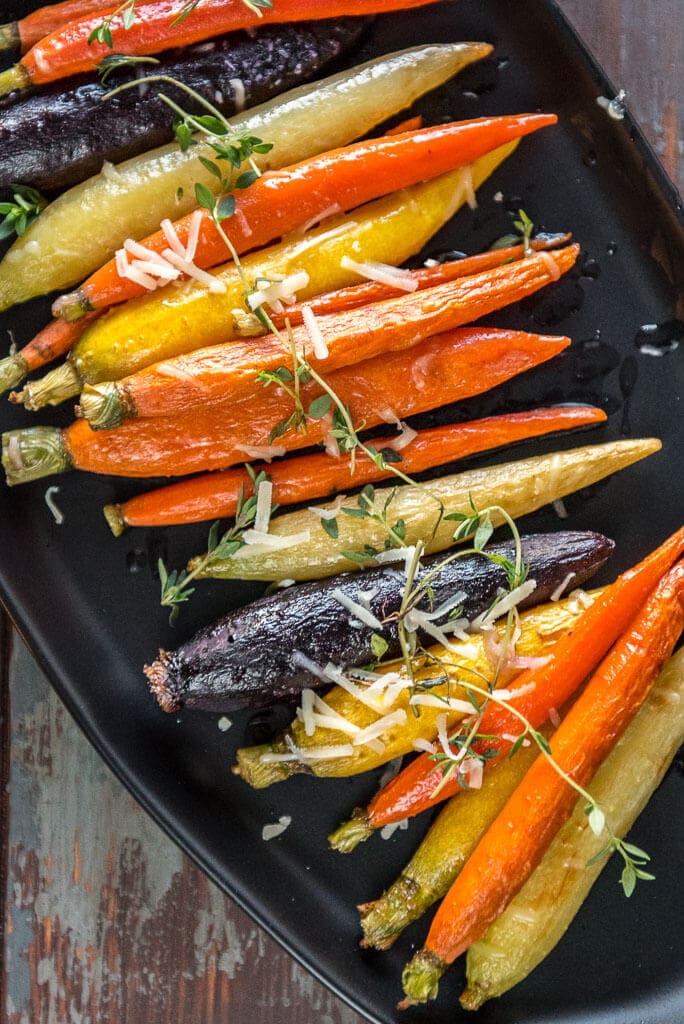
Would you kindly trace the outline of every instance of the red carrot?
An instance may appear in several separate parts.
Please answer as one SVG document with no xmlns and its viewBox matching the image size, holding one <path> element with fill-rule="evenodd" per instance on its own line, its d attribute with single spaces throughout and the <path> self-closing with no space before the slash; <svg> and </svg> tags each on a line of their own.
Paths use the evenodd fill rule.
<svg viewBox="0 0 684 1024">
<path fill-rule="evenodd" d="M 186 16 L 180 17 L 183 6 L 181 0 L 157 0 L 135 10 L 135 20 L 126 28 L 126 12 L 118 12 L 115 4 L 106 12 L 71 22 L 44 38 L 27 52 L 20 63 L 0 74 L 0 95 L 22 88 L 43 84 L 84 72 L 92 72 L 103 58 L 109 54 L 144 55 L 191 44 L 221 34 L 255 27 L 259 25 L 346 16 L 364 15 L 423 6 L 432 0 L 318 0 L 278 0 L 269 9 L 245 4 L 243 0 L 204 0 Z M 113 16 L 109 26 L 110 38 L 108 42 L 90 41 L 103 23 L 103 16 Z"/>
<path fill-rule="evenodd" d="M 529 412 L 504 415 L 471 422 L 423 430 L 401 450 L 401 468 L 406 473 L 415 473 L 479 452 L 492 449 L 534 436 L 604 421 L 605 413 L 593 407 L 576 406 L 540 409 Z M 210 520 L 234 516 L 240 493 L 248 495 L 253 491 L 252 478 L 244 469 L 233 469 L 192 478 L 134 497 L 124 503 L 105 506 L 105 516 L 115 535 L 120 535 L 127 526 L 159 526 Z M 273 500 L 281 506 L 312 500 L 391 477 L 391 471 L 380 471 L 376 465 L 363 455 L 357 456 L 354 476 L 350 475 L 349 460 L 331 458 L 322 452 L 266 465 L 253 466 L 255 471 L 265 470 L 273 484 Z M 396 443 L 396 436 L 375 439 L 371 442 L 378 451 Z"/>
<path fill-rule="evenodd" d="M 541 754 L 475 849 L 438 910 L 424 946 L 404 972 L 405 1006 L 435 996 L 436 981 L 447 965 L 479 938 L 518 892 L 539 862 L 560 826 L 568 819 L 577 800 L 577 792 Z M 643 703 L 684 627 L 684 562 L 680 562 L 666 574 L 600 666 L 551 739 L 549 748 L 556 765 L 579 786 L 584 788 Z"/>
<path fill-rule="evenodd" d="M 574 629 L 558 640 L 546 665 L 525 671 L 516 678 L 515 690 L 524 690 L 528 683 L 534 683 L 534 689 L 516 698 L 512 703 L 536 728 L 547 720 L 551 709 L 561 707 L 626 628 L 658 580 L 684 551 L 684 527 L 643 561 L 619 577 L 584 613 Z M 409 817 L 437 804 L 458 792 L 459 786 L 456 776 L 449 777 L 440 788 L 443 769 L 426 753 L 414 760 L 374 798 L 364 814 L 369 826 L 375 828 Z M 479 751 L 494 747 L 500 752 L 486 764 L 495 762 L 508 754 L 512 743 L 501 738 L 502 734 L 515 735 L 520 731 L 519 720 L 506 709 L 492 702 L 484 712 L 480 733 L 499 737 L 495 742 L 478 744 Z"/>
<path fill-rule="evenodd" d="M 365 141 L 319 155 L 293 166 L 261 176 L 246 189 L 234 192 L 235 213 L 221 224 L 237 254 L 259 248 L 273 240 L 301 228 L 330 213 L 350 210 L 382 196 L 469 164 L 482 155 L 514 139 L 556 122 L 556 116 L 534 114 L 480 119 L 437 126 Z M 101 309 L 145 293 L 145 287 L 119 274 L 119 265 L 114 258 L 89 277 L 79 289 L 60 298 L 53 304 L 53 314 L 68 320 L 76 320 L 89 310 Z M 160 255 L 169 247 L 173 232 L 185 249 L 197 217 L 201 218 L 193 264 L 206 269 L 228 260 L 232 256 L 209 211 L 200 209 L 140 241 L 145 248 Z M 502 264 L 510 257 L 493 252 L 470 272 Z M 135 258 L 125 253 L 127 264 Z"/>
</svg>

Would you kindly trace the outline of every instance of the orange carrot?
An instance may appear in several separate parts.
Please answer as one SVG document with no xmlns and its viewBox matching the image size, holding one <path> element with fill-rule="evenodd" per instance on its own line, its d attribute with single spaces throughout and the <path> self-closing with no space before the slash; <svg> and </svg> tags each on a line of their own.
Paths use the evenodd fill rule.
<svg viewBox="0 0 684 1024">
<path fill-rule="evenodd" d="M 471 422 L 423 430 L 400 451 L 404 473 L 416 473 L 479 452 L 489 450 L 530 437 L 605 421 L 605 413 L 593 407 L 576 406 L 539 409 L 529 412 L 508 414 Z M 218 519 L 235 515 L 239 494 L 250 495 L 253 491 L 252 477 L 243 469 L 230 469 L 193 478 L 136 496 L 123 503 L 105 506 L 105 515 L 116 536 L 128 526 L 161 526 Z M 363 454 L 358 455 L 353 477 L 347 459 L 333 459 L 322 452 L 265 465 L 254 465 L 254 471 L 265 470 L 273 484 L 273 500 L 281 506 L 312 500 L 390 477 L 391 471 L 382 471 Z M 375 439 L 370 442 L 377 450 L 393 446 L 397 436 Z"/>
<path fill-rule="evenodd" d="M 549 711 L 564 704 L 625 629 L 659 579 L 684 551 L 684 527 L 638 565 L 623 574 L 586 610 L 573 630 L 558 639 L 545 666 L 524 671 L 516 679 L 515 690 L 523 690 L 531 682 L 535 689 L 518 697 L 511 703 L 537 728 L 548 719 Z M 414 815 L 441 802 L 459 791 L 458 779 L 449 777 L 440 788 L 442 769 L 429 755 L 421 755 L 413 761 L 374 798 L 364 816 L 373 829 Z M 511 741 L 501 739 L 502 734 L 515 735 L 520 731 L 519 719 L 502 706 L 491 703 L 485 711 L 480 730 L 482 734 L 499 737 L 495 742 L 478 744 L 479 752 L 495 747 L 500 753 L 485 763 L 494 763 L 507 755 L 512 745 Z"/>
<path fill-rule="evenodd" d="M 221 224 L 237 254 L 256 249 L 327 214 L 352 209 L 381 196 L 440 175 L 472 161 L 507 142 L 557 121 L 555 115 L 531 115 L 476 119 L 368 140 L 319 155 L 277 172 L 264 174 L 245 189 L 234 192 L 235 214 Z M 111 259 L 78 289 L 55 300 L 53 314 L 68 320 L 76 319 L 89 310 L 100 309 L 145 293 L 145 287 L 121 275 L 116 260 Z M 188 215 L 141 241 L 142 246 L 160 255 L 168 248 L 172 229 L 185 249 L 197 216 L 201 219 L 193 263 L 202 268 L 214 267 L 232 256 L 209 211 L 201 210 Z M 506 262 L 500 255 L 490 266 Z M 127 263 L 135 258 L 125 253 Z"/>
<path fill-rule="evenodd" d="M 415 346 L 419 341 L 476 319 L 538 290 L 573 265 L 579 250 L 575 245 L 550 254 L 534 255 L 514 263 L 419 292 L 320 319 L 320 333 L 328 353 L 325 358 L 311 354 L 313 342 L 306 326 L 293 328 L 293 340 L 300 356 L 306 353 L 312 369 L 329 374 L 343 366 Z M 119 381 L 84 386 L 79 411 L 95 429 L 111 428 L 130 418 L 145 418 L 183 414 L 196 407 L 238 400 L 253 392 L 256 373 L 275 370 L 290 361 L 281 339 L 268 334 L 256 345 L 252 342 L 236 342 L 204 348 L 151 366 Z"/>
<path fill-rule="evenodd" d="M 286 312 L 273 314 L 272 319 L 275 325 L 280 328 L 284 326 L 286 319 L 293 326 L 303 323 L 303 312 L 306 307 L 310 308 L 316 316 L 325 316 L 395 297 L 402 293 L 399 288 L 391 284 L 370 280 L 357 285 L 353 285 L 320 295 L 288 307 Z M 410 272 L 412 278 L 417 284 L 416 291 L 442 284 L 502 266 L 523 258 L 526 254 L 525 246 L 519 245 L 489 251 L 457 260 L 452 260 L 432 266 L 419 268 Z M 558 248 L 568 243 L 571 234 L 562 234 L 549 239 L 530 240 L 530 248 L 536 252 Z"/>
<path fill-rule="evenodd" d="M 0 393 L 19 384 L 29 372 L 42 367 L 68 351 L 88 325 L 101 314 L 98 312 L 89 314 L 80 321 L 73 324 L 58 320 L 53 320 L 22 348 L 0 361 Z"/>
<path fill-rule="evenodd" d="M 554 768 L 545 756 L 541 754 L 483 837 L 443 901 L 432 924 L 425 945 L 405 971 L 406 1006 L 435 995 L 435 982 L 446 966 L 483 935 L 489 925 L 502 912 L 536 867 L 558 829 L 571 814 L 578 794 Z M 549 742 L 552 756 L 558 766 L 580 787 L 585 787 L 646 698 L 665 660 L 669 657 L 684 626 L 684 562 L 680 561 L 666 574 L 602 663 Z"/>
<path fill-rule="evenodd" d="M 0 26 L 0 50 L 20 49 L 23 54 L 42 39 L 69 23 L 96 14 L 104 15 L 112 10 L 112 0 L 64 0 L 62 2 L 42 7 L 30 13 L 20 20 Z M 136 0 L 137 7 L 150 0 Z"/>
<path fill-rule="evenodd" d="M 364 15 L 423 6 L 432 0 L 317 0 L 278 0 L 269 9 L 245 4 L 243 0 L 205 0 L 185 17 L 179 17 L 183 7 L 182 0 L 155 0 L 136 10 L 134 22 L 126 29 L 124 12 L 117 13 L 116 2 L 107 11 L 70 22 L 44 38 L 25 54 L 21 62 L 0 75 L 0 95 L 17 89 L 43 84 L 84 72 L 92 72 L 103 58 L 113 52 L 129 55 L 144 55 L 191 44 L 221 34 L 255 27 L 259 25 L 346 16 Z M 94 41 L 93 34 L 99 29 L 105 16 L 113 15 L 110 26 L 110 43 Z"/>
<path fill-rule="evenodd" d="M 176 476 L 227 467 L 247 461 L 246 448 L 267 443 L 272 428 L 293 412 L 293 403 L 287 395 L 255 383 L 255 390 L 245 401 L 209 407 L 201 405 L 186 416 L 132 421 L 113 431 L 94 431 L 81 419 L 64 430 L 42 426 L 4 435 L 8 481 L 15 484 L 33 478 L 34 469 L 40 475 L 76 468 L 98 473 L 131 477 Z M 402 418 L 483 392 L 553 357 L 569 345 L 569 339 L 484 328 L 468 328 L 440 335 L 415 347 L 412 366 L 407 370 L 405 353 L 392 353 L 329 374 L 326 380 L 349 410 L 354 420 L 371 428 L 382 422 L 389 394 L 395 414 Z M 323 442 L 329 429 L 329 419 L 308 420 L 306 433 L 290 430 L 277 441 L 289 452 Z M 301 388 L 305 409 L 323 392 L 312 380 Z"/>
</svg>

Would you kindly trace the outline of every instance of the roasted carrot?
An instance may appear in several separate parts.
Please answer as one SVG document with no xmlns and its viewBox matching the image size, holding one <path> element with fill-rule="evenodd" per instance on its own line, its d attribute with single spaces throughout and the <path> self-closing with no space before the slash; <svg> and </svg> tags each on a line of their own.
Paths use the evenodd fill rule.
<svg viewBox="0 0 684 1024">
<path fill-rule="evenodd" d="M 286 320 L 293 326 L 303 323 L 304 308 L 309 307 L 316 316 L 324 316 L 356 308 L 400 295 L 400 289 L 389 283 L 369 280 L 357 285 L 353 285 L 320 295 L 288 307 L 286 313 L 274 313 L 271 318 L 277 327 L 283 327 Z M 500 249 L 496 249 L 460 259 L 448 261 L 410 271 L 411 279 L 416 282 L 416 291 L 442 284 L 502 266 L 523 258 L 526 254 L 525 247 L 521 244 Z M 562 234 L 549 239 L 530 240 L 530 248 L 536 252 L 558 248 L 569 243 L 571 234 Z"/>
<path fill-rule="evenodd" d="M 517 262 L 439 286 L 320 319 L 320 333 L 328 353 L 324 359 L 308 354 L 311 367 L 327 374 L 352 363 L 412 347 L 425 338 L 453 329 L 532 293 L 572 267 L 580 250 L 574 245 L 550 254 L 534 255 Z M 238 401 L 254 390 L 255 375 L 261 371 L 274 371 L 288 361 L 282 340 L 271 334 L 264 337 L 257 346 L 249 342 L 212 346 L 152 366 L 124 379 L 84 387 L 79 412 L 96 429 L 110 429 L 129 419 L 184 414 L 200 404 L 204 406 L 229 401 Z M 303 325 L 292 330 L 293 341 L 301 358 L 314 347 L 308 329 Z"/>
<path fill-rule="evenodd" d="M 112 0 L 63 0 L 63 2 L 42 7 L 17 21 L 0 26 L 0 50 L 18 49 L 24 53 L 45 37 L 71 22 L 97 14 L 104 15 L 112 10 Z M 136 0 L 136 7 L 141 6 L 150 0 Z"/>
<path fill-rule="evenodd" d="M 181 0 L 156 0 L 135 11 L 135 21 L 126 29 L 123 12 L 117 13 L 117 4 L 110 5 L 109 10 L 70 22 L 43 38 L 26 53 L 21 61 L 0 75 L 0 95 L 31 86 L 44 84 L 84 72 L 92 72 L 103 58 L 112 52 L 133 55 L 153 54 L 174 47 L 186 46 L 220 34 L 251 28 L 264 24 L 371 14 L 424 6 L 432 0 L 322 0 L 314 5 L 308 0 L 279 0 L 270 9 L 246 4 L 241 0 L 202 0 L 201 5 L 185 17 L 180 17 L 182 6 Z M 103 17 L 111 15 L 111 45 L 90 39 L 102 23 Z"/>
<path fill-rule="evenodd" d="M 405 1006 L 436 996 L 437 982 L 447 965 L 484 934 L 488 927 L 506 907 L 540 861 L 556 832 L 570 815 L 577 800 L 577 791 L 565 780 L 542 753 L 485 834 L 441 904 L 423 947 L 404 971 Z M 550 741 L 551 755 L 558 767 L 580 787 L 585 787 L 643 703 L 684 627 L 684 561 L 680 561 L 665 575 L 590 680 Z"/>
<path fill-rule="evenodd" d="M 423 430 L 401 450 L 401 468 L 406 473 L 416 473 L 475 453 L 500 447 L 529 437 L 604 421 L 605 413 L 594 407 L 575 406 L 550 408 L 493 417 L 477 421 Z M 107 505 L 103 511 L 113 532 L 118 537 L 127 526 L 158 526 L 209 520 L 234 516 L 240 494 L 249 495 L 253 490 L 252 477 L 243 469 L 233 469 L 199 476 L 134 497 L 122 504 Z M 380 471 L 376 465 L 362 454 L 358 456 L 353 477 L 347 459 L 334 459 L 322 452 L 253 468 L 267 472 L 273 484 L 273 500 L 280 506 L 308 501 L 390 477 L 391 471 Z M 379 451 L 396 443 L 396 437 L 386 436 L 369 442 Z"/>
<path fill-rule="evenodd" d="M 221 224 L 237 254 L 258 248 L 279 237 L 333 213 L 350 210 L 379 197 L 429 179 L 468 164 L 506 143 L 557 121 L 555 115 L 532 115 L 486 118 L 437 126 L 369 140 L 328 152 L 279 171 L 264 174 L 244 190 L 234 192 L 235 214 Z M 77 290 L 61 297 L 53 305 L 53 314 L 73 321 L 89 310 L 104 308 L 145 293 L 147 289 L 119 273 L 119 266 L 113 258 L 94 274 Z M 210 213 L 201 209 L 199 234 L 192 262 L 202 268 L 211 268 L 232 256 Z M 190 214 L 141 241 L 142 246 L 160 255 L 168 248 L 173 231 L 185 250 L 196 216 Z M 481 267 L 501 265 L 508 258 L 500 255 Z M 135 258 L 124 252 L 128 264 Z"/>
<path fill-rule="evenodd" d="M 684 527 L 639 564 L 621 575 L 584 613 L 575 628 L 559 640 L 548 663 L 544 667 L 524 671 L 516 678 L 516 689 L 524 689 L 528 683 L 534 683 L 534 690 L 517 698 L 514 705 L 536 728 L 547 719 L 550 709 L 561 707 L 623 632 L 659 579 L 684 551 Z M 422 755 L 413 761 L 375 797 L 365 812 L 355 815 L 355 829 L 358 833 L 362 823 L 368 836 L 374 829 L 419 813 L 459 791 L 449 778 L 436 793 L 442 775 L 441 768 L 427 755 Z M 498 757 L 491 758 L 491 763 L 507 755 L 512 743 L 500 738 L 504 734 L 516 735 L 520 730 L 519 720 L 509 711 L 497 705 L 490 705 L 485 711 L 481 727 L 482 733 L 499 737 L 494 744 L 499 751 Z M 481 743 L 478 748 L 483 751 L 486 745 Z"/>
<path fill-rule="evenodd" d="M 93 431 L 85 421 L 78 421 L 63 431 L 48 426 L 10 432 L 3 437 L 3 461 L 10 484 L 73 468 L 122 476 L 178 476 L 200 471 L 220 469 L 246 461 L 246 448 L 266 444 L 274 426 L 292 413 L 293 407 L 289 397 L 255 383 L 253 393 L 243 402 L 207 407 L 201 404 L 189 415 L 129 422 L 115 431 Z M 413 349 L 413 369 L 407 374 L 405 353 L 397 352 L 327 374 L 327 381 L 344 403 L 348 405 L 354 420 L 372 428 L 386 415 L 377 396 L 392 395 L 393 409 L 401 418 L 477 394 L 555 356 L 569 344 L 568 339 L 483 328 L 459 329 L 424 342 Z M 323 442 L 330 423 L 321 419 L 308 421 L 307 433 L 290 431 L 277 441 L 289 451 Z M 313 381 L 302 387 L 302 399 L 306 408 L 323 392 Z"/>
<path fill-rule="evenodd" d="M 52 321 L 19 350 L 11 352 L 9 356 L 0 361 L 0 393 L 18 385 L 29 372 L 40 368 L 69 351 L 71 347 L 89 324 L 99 316 L 99 312 L 87 314 L 81 321 L 72 324 L 59 320 Z"/>
</svg>

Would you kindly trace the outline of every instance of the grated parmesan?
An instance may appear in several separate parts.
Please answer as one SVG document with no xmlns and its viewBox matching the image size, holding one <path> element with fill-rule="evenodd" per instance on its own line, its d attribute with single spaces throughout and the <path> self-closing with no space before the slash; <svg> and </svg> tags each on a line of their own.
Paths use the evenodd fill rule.
<svg viewBox="0 0 684 1024">
<path fill-rule="evenodd" d="M 281 835 L 289 826 L 292 820 L 291 816 L 287 815 L 283 815 L 279 819 L 278 823 L 273 823 L 265 825 L 262 829 L 262 841 L 268 841 Z"/>
<path fill-rule="evenodd" d="M 262 480 L 259 484 L 256 497 L 256 506 L 254 522 L 254 531 L 257 533 L 268 533 L 268 529 L 271 515 L 272 503 L 272 494 L 273 486 L 271 480 Z"/>
<path fill-rule="evenodd" d="M 59 493 L 60 488 L 57 486 L 50 486 L 45 492 L 44 499 L 48 508 L 52 514 L 56 524 L 61 525 L 64 521 L 64 515 L 55 502 L 53 496 Z"/>
<path fill-rule="evenodd" d="M 411 292 L 418 288 L 418 281 L 411 271 L 374 261 L 358 262 L 345 255 L 342 259 L 340 265 L 344 269 L 350 270 L 367 279 L 388 285 L 402 291 Z"/>
<path fill-rule="evenodd" d="M 243 452 L 252 459 L 260 459 L 270 464 L 272 459 L 284 456 L 287 450 L 284 446 L 274 445 L 269 445 L 257 446 L 236 444 L 234 446 L 236 450 Z"/>
<path fill-rule="evenodd" d="M 313 347 L 315 357 L 320 360 L 326 360 L 329 354 L 328 348 L 313 310 L 310 306 L 304 305 L 302 308 L 303 323 Z"/>
<path fill-rule="evenodd" d="M 364 606 L 347 595 L 340 588 L 336 588 L 332 591 L 331 596 L 363 624 L 375 630 L 381 631 L 383 626 L 379 619 L 375 616 Z"/>
</svg>

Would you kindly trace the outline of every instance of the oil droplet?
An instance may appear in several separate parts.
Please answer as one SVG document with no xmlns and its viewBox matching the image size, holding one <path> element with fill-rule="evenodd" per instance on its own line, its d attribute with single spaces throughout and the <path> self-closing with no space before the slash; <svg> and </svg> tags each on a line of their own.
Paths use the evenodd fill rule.
<svg viewBox="0 0 684 1024">
<path fill-rule="evenodd" d="M 592 257 L 586 256 L 580 270 L 581 277 L 595 280 L 601 275 L 601 269 L 597 259 Z"/>
<path fill-rule="evenodd" d="M 126 554 L 126 566 L 128 571 L 132 573 L 138 573 L 147 566 L 147 555 L 141 548 L 133 548 Z"/>
<path fill-rule="evenodd" d="M 617 243 L 611 241 L 607 244 L 606 251 L 609 256 L 614 256 L 618 248 Z"/>
<path fill-rule="evenodd" d="M 661 324 L 646 324 L 639 328 L 634 339 L 635 344 L 642 354 L 660 357 L 676 350 L 684 338 L 684 322 L 676 319 L 672 319 Z"/>
<path fill-rule="evenodd" d="M 590 167 L 596 166 L 598 158 L 596 152 L 593 150 L 589 150 L 583 155 L 582 160 L 585 166 Z"/>
</svg>

